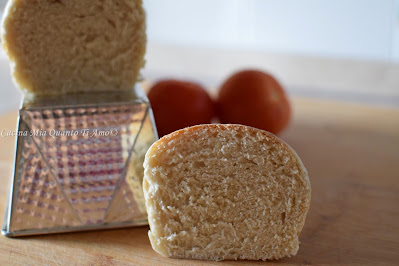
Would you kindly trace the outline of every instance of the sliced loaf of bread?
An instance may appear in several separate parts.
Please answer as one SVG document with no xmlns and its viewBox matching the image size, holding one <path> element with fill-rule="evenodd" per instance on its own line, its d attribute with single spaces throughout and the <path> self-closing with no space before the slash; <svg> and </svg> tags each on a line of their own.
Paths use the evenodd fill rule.
<svg viewBox="0 0 399 266">
<path fill-rule="evenodd" d="M 60 94 L 94 91 L 125 90 L 132 89 L 138 78 L 140 69 L 144 66 L 144 56 L 146 47 L 145 16 L 141 0 L 9 0 L 4 14 L 2 32 L 2 44 L 11 61 L 13 76 L 19 88 L 26 92 L 37 95 Z"/>
<path fill-rule="evenodd" d="M 214 260 L 235 260 L 239 259 L 258 260 L 278 259 L 296 254 L 299 247 L 299 236 L 303 227 L 310 203 L 311 189 L 307 171 L 296 153 L 285 143 L 272 134 L 262 130 L 239 125 L 201 125 L 174 132 L 164 137 L 152 145 L 145 157 L 144 191 L 150 227 L 149 236 L 153 250 L 166 257 Z"/>
</svg>

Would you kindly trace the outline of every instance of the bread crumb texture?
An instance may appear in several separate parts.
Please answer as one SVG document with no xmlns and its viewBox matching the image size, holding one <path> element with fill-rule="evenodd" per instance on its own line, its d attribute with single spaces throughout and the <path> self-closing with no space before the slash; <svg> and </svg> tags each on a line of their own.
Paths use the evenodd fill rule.
<svg viewBox="0 0 399 266">
<path fill-rule="evenodd" d="M 150 227 L 149 236 L 153 249 L 162 255 L 169 257 L 214 260 L 263 260 L 276 259 L 297 254 L 299 246 L 298 238 L 303 227 L 310 202 L 311 188 L 307 172 L 300 159 L 289 146 L 270 133 L 253 128 L 239 125 L 202 125 L 181 130 L 166 136 L 154 143 L 147 153 L 145 160 L 144 191 Z"/>
<path fill-rule="evenodd" d="M 14 79 L 20 89 L 26 93 L 31 93 L 36 95 L 59 94 L 94 91 L 125 90 L 132 89 L 138 78 L 140 69 L 144 66 L 144 56 L 146 47 L 145 16 L 141 0 L 9 0 L 3 20 L 2 35 L 2 44 L 10 59 Z"/>
</svg>

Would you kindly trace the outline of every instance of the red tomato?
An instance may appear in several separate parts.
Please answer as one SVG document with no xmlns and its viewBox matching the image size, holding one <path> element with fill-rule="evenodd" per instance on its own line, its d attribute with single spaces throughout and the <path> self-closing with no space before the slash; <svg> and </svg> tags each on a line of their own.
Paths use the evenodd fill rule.
<svg viewBox="0 0 399 266">
<path fill-rule="evenodd" d="M 225 81 L 219 92 L 218 99 L 218 113 L 221 123 L 242 124 L 266 130 L 276 134 L 282 131 L 288 124 L 290 119 L 291 113 L 290 105 L 286 95 L 281 85 L 277 82 L 275 78 L 268 74 L 257 70 L 245 70 L 235 74 Z"/>
<path fill-rule="evenodd" d="M 161 137 L 172 132 L 183 128 L 200 124 L 206 124 L 210 123 L 214 115 L 214 104 L 211 98 L 205 89 L 198 84 L 192 82 L 188 82 L 175 80 L 164 80 L 155 84 L 149 91 L 148 96 L 151 103 L 159 136 Z"/>
</svg>

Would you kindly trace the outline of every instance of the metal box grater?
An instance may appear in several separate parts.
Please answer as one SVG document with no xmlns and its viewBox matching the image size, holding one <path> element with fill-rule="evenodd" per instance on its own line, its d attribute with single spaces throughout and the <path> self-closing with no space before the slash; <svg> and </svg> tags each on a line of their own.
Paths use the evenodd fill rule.
<svg viewBox="0 0 399 266">
<path fill-rule="evenodd" d="M 130 92 L 113 92 L 89 93 L 28 99 L 24 99 L 23 105 L 19 112 L 18 132 L 14 170 L 2 233 L 7 236 L 18 236 L 136 226 L 148 224 L 142 187 L 144 157 L 147 150 L 157 137 L 153 116 L 148 99 L 138 85 Z"/>
</svg>

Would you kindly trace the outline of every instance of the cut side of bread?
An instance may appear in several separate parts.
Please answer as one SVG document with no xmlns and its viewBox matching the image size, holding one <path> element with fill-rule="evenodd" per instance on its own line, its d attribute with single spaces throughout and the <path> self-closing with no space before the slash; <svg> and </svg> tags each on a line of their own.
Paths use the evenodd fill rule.
<svg viewBox="0 0 399 266">
<path fill-rule="evenodd" d="M 14 80 L 22 91 L 36 95 L 59 94 L 96 91 L 123 90 L 132 89 L 138 78 L 140 69 L 144 66 L 144 56 L 146 47 L 145 16 L 141 0 L 9 0 L 3 20 L 2 35 L 2 44 L 11 62 Z"/>
<path fill-rule="evenodd" d="M 200 125 L 175 132 L 164 137 L 153 144 L 146 154 L 144 165 L 145 171 L 143 184 L 150 227 L 149 236 L 153 250 L 166 257 L 213 260 L 261 260 L 278 259 L 296 254 L 299 247 L 299 236 L 304 224 L 310 203 L 311 187 L 307 172 L 297 154 L 286 144 L 270 133 L 250 127 L 238 125 Z"/>
</svg>

